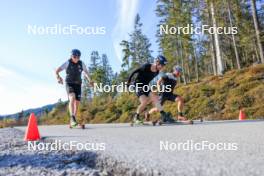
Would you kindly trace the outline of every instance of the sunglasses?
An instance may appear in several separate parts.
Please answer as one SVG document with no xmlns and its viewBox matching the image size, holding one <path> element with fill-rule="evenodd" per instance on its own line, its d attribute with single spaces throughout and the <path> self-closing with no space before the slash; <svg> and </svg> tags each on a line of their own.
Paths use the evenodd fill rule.
<svg viewBox="0 0 264 176">
<path fill-rule="evenodd" d="M 81 57 L 76 55 L 75 55 L 71 56 L 76 59 L 79 59 Z"/>
</svg>

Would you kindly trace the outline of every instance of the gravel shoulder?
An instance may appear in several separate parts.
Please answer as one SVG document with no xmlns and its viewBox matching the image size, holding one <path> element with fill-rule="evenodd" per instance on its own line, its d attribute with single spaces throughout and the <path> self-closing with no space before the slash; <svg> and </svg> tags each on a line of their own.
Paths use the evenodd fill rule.
<svg viewBox="0 0 264 176">
<path fill-rule="evenodd" d="M 27 143 L 23 141 L 24 133 L 20 130 L 13 128 L 5 128 L 0 130 L 0 175 L 20 176 L 51 175 L 88 175 L 93 176 L 108 175 L 112 175 L 103 170 L 95 169 L 96 165 L 96 154 L 91 152 L 69 151 L 60 150 L 56 151 L 32 151 L 28 150 Z"/>
</svg>

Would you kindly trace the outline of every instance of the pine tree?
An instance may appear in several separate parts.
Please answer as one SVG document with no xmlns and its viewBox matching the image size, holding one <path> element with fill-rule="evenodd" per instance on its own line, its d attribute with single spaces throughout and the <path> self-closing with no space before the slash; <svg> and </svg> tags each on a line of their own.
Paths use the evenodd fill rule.
<svg viewBox="0 0 264 176">
<path fill-rule="evenodd" d="M 151 56 L 151 52 L 150 47 L 151 45 L 148 38 L 142 32 L 142 24 L 140 21 L 140 16 L 137 14 L 135 18 L 134 30 L 133 31 L 129 36 L 130 36 L 129 40 L 123 40 L 120 44 L 122 47 L 123 56 L 122 61 L 122 69 L 117 78 L 117 82 L 126 82 L 128 78 L 130 72 L 141 65 L 145 63 L 148 63 L 153 62 L 153 57 Z"/>
<path fill-rule="evenodd" d="M 113 78 L 113 71 L 110 65 L 109 64 L 108 58 L 106 54 L 103 54 L 101 58 L 102 58 L 102 67 L 106 75 L 104 76 L 106 77 L 105 84 L 109 84 L 110 85 Z"/>
<path fill-rule="evenodd" d="M 91 63 L 89 69 L 90 73 L 93 73 L 100 64 L 100 61 L 101 59 L 99 55 L 98 51 L 92 51 L 90 59 Z"/>
<path fill-rule="evenodd" d="M 131 57 L 130 59 L 131 53 L 129 46 L 130 48 L 129 43 L 129 42 L 125 40 L 123 40 L 120 44 L 122 47 L 123 48 L 122 51 L 124 55 L 122 59 L 122 68 L 126 68 L 127 70 L 129 69 L 131 64 L 130 65 L 131 61 Z"/>
<path fill-rule="evenodd" d="M 135 19 L 134 28 L 133 32 L 130 35 L 129 48 L 131 59 L 131 67 L 133 68 L 137 67 L 142 64 L 150 61 L 151 57 L 151 52 L 150 47 L 151 45 L 148 38 L 142 33 L 142 31 L 141 26 L 142 28 L 142 23 L 140 22 L 140 18 L 139 14 L 137 14 Z"/>
</svg>

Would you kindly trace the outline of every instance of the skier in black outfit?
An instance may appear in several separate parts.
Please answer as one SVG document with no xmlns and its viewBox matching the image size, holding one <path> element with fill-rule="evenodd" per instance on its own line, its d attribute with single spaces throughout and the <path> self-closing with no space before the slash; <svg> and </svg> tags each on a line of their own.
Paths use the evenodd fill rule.
<svg viewBox="0 0 264 176">
<path fill-rule="evenodd" d="M 138 88 L 139 86 L 138 90 L 136 87 L 136 95 L 138 96 L 140 103 L 140 104 L 137 109 L 136 113 L 133 120 L 137 123 L 143 122 L 141 118 L 139 117 L 140 115 L 144 110 L 147 104 L 149 104 L 150 100 L 152 102 L 156 102 L 156 100 L 154 100 L 155 96 L 152 96 L 151 90 L 147 90 L 143 88 L 149 86 L 149 84 L 154 77 L 156 77 L 163 68 L 167 63 L 167 59 L 163 56 L 158 56 L 155 62 L 156 63 L 149 64 L 151 63 L 147 63 L 143 65 L 137 69 L 133 71 L 129 77 L 128 82 L 129 86 L 131 83 L 132 78 L 136 73 L 137 75 L 135 79 L 135 82 L 133 83 L 135 86 L 139 85 Z M 161 114 L 165 113 L 162 110 Z"/>
<path fill-rule="evenodd" d="M 63 84 L 63 80 L 59 74 L 61 71 L 66 70 L 66 78 L 65 80 L 66 84 L 66 88 L 69 100 L 69 110 L 71 118 L 70 119 L 70 127 L 76 127 L 78 124 L 76 120 L 76 116 L 81 98 L 81 92 L 82 80 L 81 76 L 83 71 L 85 78 L 91 83 L 89 84 L 93 84 L 89 76 L 89 74 L 85 64 L 80 60 L 81 54 L 81 52 L 77 49 L 73 49 L 71 53 L 71 58 L 68 60 L 58 68 L 56 69 L 56 73 L 57 79 L 59 84 Z"/>
</svg>

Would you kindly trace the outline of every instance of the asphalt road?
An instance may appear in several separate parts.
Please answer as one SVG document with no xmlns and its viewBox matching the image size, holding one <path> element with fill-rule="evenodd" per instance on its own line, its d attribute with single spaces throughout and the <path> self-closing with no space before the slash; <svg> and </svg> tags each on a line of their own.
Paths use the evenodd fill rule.
<svg viewBox="0 0 264 176">
<path fill-rule="evenodd" d="M 210 176 L 219 175 L 237 175 L 241 176 L 256 175 L 264 175 L 264 121 L 246 121 L 240 122 L 234 121 L 220 122 L 207 122 L 190 125 L 150 126 L 144 126 L 132 127 L 128 124 L 108 124 L 86 125 L 87 129 L 69 129 L 66 125 L 48 126 L 39 126 L 41 136 L 47 139 L 56 139 L 64 142 L 77 141 L 84 143 L 105 143 L 105 151 L 98 150 L 96 152 L 101 159 L 106 159 L 100 164 L 104 167 L 112 168 L 113 172 L 117 174 L 132 175 L 186 175 L 190 176 L 199 175 L 203 176 L 206 175 Z M 25 130 L 25 127 L 16 127 L 21 130 Z"/>
</svg>

